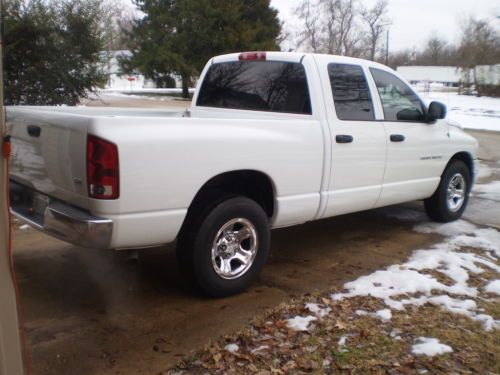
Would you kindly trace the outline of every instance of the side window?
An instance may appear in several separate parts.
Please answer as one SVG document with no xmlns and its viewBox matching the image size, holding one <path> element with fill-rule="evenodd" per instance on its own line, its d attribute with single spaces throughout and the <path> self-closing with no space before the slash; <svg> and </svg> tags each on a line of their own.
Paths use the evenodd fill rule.
<svg viewBox="0 0 500 375">
<path fill-rule="evenodd" d="M 369 68 L 375 81 L 382 104 L 386 121 L 424 121 L 424 108 L 421 101 L 412 89 L 400 79 L 392 74 L 375 68 Z"/>
<path fill-rule="evenodd" d="M 375 119 L 373 105 L 367 81 L 361 66 L 345 64 L 335 64 L 333 63 L 328 65 L 328 70 L 334 101 L 335 108 L 337 116 L 340 120 L 353 120 L 366 121 Z"/>
</svg>

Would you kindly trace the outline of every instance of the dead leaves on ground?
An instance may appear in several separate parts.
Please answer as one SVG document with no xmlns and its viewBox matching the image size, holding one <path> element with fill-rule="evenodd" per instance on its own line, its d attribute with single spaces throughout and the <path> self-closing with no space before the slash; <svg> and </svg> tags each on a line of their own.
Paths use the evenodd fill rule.
<svg viewBox="0 0 500 375">
<path fill-rule="evenodd" d="M 202 351 L 195 353 L 167 373 L 172 374 L 257 374 L 262 375 L 308 373 L 321 374 L 327 373 L 354 374 L 413 374 L 419 372 L 468 374 L 473 373 L 500 374 L 500 331 L 485 332 L 481 325 L 464 316 L 453 314 L 431 305 L 409 306 L 403 311 L 392 310 L 392 320 L 384 321 L 372 315 L 359 315 L 355 312 L 360 310 L 372 313 L 387 307 L 382 300 L 373 297 L 359 296 L 334 302 L 328 294 L 322 295 L 314 294 L 302 299 L 283 304 L 265 314 L 263 318 L 254 320 L 248 328 L 236 334 L 222 338 Z M 452 353 L 435 357 L 415 356 L 411 354 L 411 347 L 419 336 L 436 337 L 454 349 Z M 297 316 L 313 315 L 304 305 L 309 302 L 332 309 L 327 316 L 310 323 L 308 332 L 298 332 L 289 328 L 287 319 Z M 487 294 L 477 302 L 496 319 L 500 318 L 500 300 Z M 489 271 L 470 278 L 472 283 L 481 290 L 481 285 L 498 276 Z M 440 271 L 428 271 L 436 278 L 445 284 L 451 283 Z M 233 353 L 223 349 L 228 344 L 238 344 L 238 351 Z M 405 299 L 411 296 L 397 296 Z"/>
</svg>

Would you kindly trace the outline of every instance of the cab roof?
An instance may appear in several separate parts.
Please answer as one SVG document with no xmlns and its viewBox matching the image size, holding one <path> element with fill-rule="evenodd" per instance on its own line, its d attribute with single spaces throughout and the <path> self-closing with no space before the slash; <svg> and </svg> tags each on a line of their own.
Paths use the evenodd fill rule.
<svg viewBox="0 0 500 375">
<path fill-rule="evenodd" d="M 328 58 L 332 58 L 336 61 L 342 63 L 362 64 L 366 65 L 386 68 L 386 66 L 369 60 L 344 56 L 312 53 L 296 52 L 259 51 L 255 51 L 251 52 L 241 52 L 222 55 L 217 56 L 212 59 L 210 63 L 218 63 L 243 60 L 256 60 L 279 61 L 293 62 L 300 63 L 306 56 L 313 56 L 321 59 Z M 241 58 L 246 56 L 250 58 Z"/>
</svg>

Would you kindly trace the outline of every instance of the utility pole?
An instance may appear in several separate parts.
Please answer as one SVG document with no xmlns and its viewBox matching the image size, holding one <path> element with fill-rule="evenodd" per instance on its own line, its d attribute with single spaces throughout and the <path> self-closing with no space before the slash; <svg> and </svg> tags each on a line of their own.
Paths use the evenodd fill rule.
<svg viewBox="0 0 500 375">
<path fill-rule="evenodd" d="M 10 248 L 9 209 L 7 199 L 8 180 L 7 171 L 7 167 L 8 157 L 10 153 L 10 145 L 6 137 L 5 118 L 3 94 L 3 13 L 4 7 L 3 0 L 0 0 L 0 375 L 21 375 L 24 373 L 21 341 L 17 305 L 17 301 L 15 289 L 13 268 Z"/>
<path fill-rule="evenodd" d="M 386 44 L 385 65 L 387 65 L 388 67 L 389 53 L 389 29 L 388 27 L 386 34 Z"/>
</svg>

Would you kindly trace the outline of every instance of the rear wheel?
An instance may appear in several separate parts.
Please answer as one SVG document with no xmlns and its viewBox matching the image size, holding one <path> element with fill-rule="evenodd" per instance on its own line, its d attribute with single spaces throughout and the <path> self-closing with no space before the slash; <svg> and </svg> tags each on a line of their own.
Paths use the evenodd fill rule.
<svg viewBox="0 0 500 375">
<path fill-rule="evenodd" d="M 240 196 L 228 198 L 215 204 L 211 209 L 207 210 L 191 223 L 191 227 L 184 232 L 178 251 L 178 257 L 184 268 L 195 282 L 200 289 L 210 296 L 220 297 L 239 293 L 248 287 L 258 275 L 263 267 L 268 256 L 270 240 L 270 235 L 267 216 L 261 207 L 254 201 Z"/>
<path fill-rule="evenodd" d="M 440 184 L 433 196 L 425 200 L 424 204 L 427 214 L 432 220 L 440 222 L 448 222 L 456 220 L 460 218 L 465 210 L 468 202 L 471 185 L 471 179 L 470 172 L 466 164 L 459 160 L 454 160 L 447 168 L 443 174 Z"/>
</svg>

